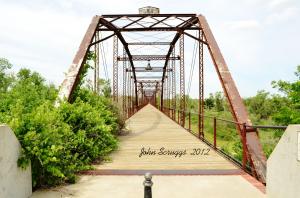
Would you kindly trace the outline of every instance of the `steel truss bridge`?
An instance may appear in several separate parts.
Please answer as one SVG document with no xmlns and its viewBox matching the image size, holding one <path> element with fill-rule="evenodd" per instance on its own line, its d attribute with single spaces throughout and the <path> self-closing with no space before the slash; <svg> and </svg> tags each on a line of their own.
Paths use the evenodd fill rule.
<svg viewBox="0 0 300 198">
<path fill-rule="evenodd" d="M 204 118 L 205 114 L 204 109 L 204 64 L 203 51 L 205 47 L 208 50 L 223 89 L 224 94 L 228 101 L 232 116 L 237 124 L 236 129 L 244 146 L 243 152 L 243 168 L 246 164 L 250 164 L 251 170 L 251 174 L 264 183 L 266 178 L 266 158 L 263 152 L 261 144 L 258 137 L 258 131 L 252 124 L 245 106 L 207 21 L 203 15 L 189 14 L 116 14 L 110 15 L 94 16 L 85 34 L 83 39 L 63 82 L 60 89 L 59 97 L 70 99 L 80 79 L 80 75 L 87 60 L 87 56 L 90 51 L 95 52 L 94 82 L 93 86 L 96 93 L 100 91 L 99 82 L 99 74 L 101 51 L 98 46 L 105 41 L 112 41 L 112 49 L 113 53 L 112 70 L 113 75 L 112 82 L 112 98 L 121 105 L 124 114 L 128 118 L 137 112 L 143 106 L 149 102 L 165 113 L 174 120 L 177 120 L 180 125 L 185 126 L 187 117 L 185 95 L 186 86 L 185 71 L 185 38 L 189 37 L 197 42 L 197 60 L 195 60 L 198 70 L 197 76 L 198 80 L 198 101 L 199 105 L 198 114 L 198 136 L 201 140 L 205 140 L 204 133 Z M 149 41 L 149 39 L 137 41 L 127 41 L 126 34 L 132 32 L 146 32 L 150 35 L 159 32 L 171 32 L 175 34 L 167 41 Z M 150 51 L 146 54 L 139 54 L 131 49 L 138 46 L 158 47 L 162 46 L 166 48 L 165 52 L 161 54 L 155 54 Z M 143 67 L 137 67 L 143 61 L 150 64 Z M 150 66 L 156 61 L 162 64 L 155 67 Z M 154 76 L 145 75 L 150 73 L 156 74 Z M 179 104 L 175 103 L 179 100 Z M 107 36 L 102 37 L 102 34 Z"/>
</svg>

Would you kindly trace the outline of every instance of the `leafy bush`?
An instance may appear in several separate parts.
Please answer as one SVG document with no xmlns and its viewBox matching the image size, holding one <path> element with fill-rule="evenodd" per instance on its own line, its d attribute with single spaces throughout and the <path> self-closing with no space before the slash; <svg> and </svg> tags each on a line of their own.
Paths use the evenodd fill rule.
<svg viewBox="0 0 300 198">
<path fill-rule="evenodd" d="M 110 100 L 102 96 L 96 95 L 89 90 L 82 88 L 77 90 L 77 94 L 72 104 L 63 101 L 58 108 L 54 107 L 57 94 L 56 88 L 52 85 L 47 85 L 42 77 L 37 73 L 26 69 L 22 69 L 12 78 L 8 78 L 8 74 L 3 71 L 7 68 L 0 66 L 4 69 L 0 71 L 8 79 L 14 79 L 5 81 L 5 91 L 0 93 L 0 123 L 7 123 L 14 131 L 22 146 L 23 151 L 18 162 L 20 167 L 25 167 L 31 162 L 32 169 L 33 187 L 47 186 L 51 186 L 66 182 L 75 182 L 76 178 L 76 172 L 92 168 L 90 164 L 95 160 L 102 158 L 117 147 L 117 142 L 116 135 L 123 124 L 118 113 L 118 109 L 112 104 Z M 4 65 L 10 62 L 3 62 Z"/>
</svg>

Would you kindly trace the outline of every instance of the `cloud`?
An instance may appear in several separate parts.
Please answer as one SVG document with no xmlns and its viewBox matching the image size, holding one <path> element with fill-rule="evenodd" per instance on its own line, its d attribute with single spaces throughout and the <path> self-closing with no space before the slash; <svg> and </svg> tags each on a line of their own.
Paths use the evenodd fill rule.
<svg viewBox="0 0 300 198">
<path fill-rule="evenodd" d="M 85 30 L 81 27 L 87 27 L 90 19 L 85 17 L 62 13 L 58 13 L 50 9 L 40 10 L 30 9 L 25 6 L 4 5 L 0 7 L 0 17 L 6 19 L 1 21 L 1 29 L 6 31 L 0 31 L 0 56 L 8 58 L 12 62 L 18 66 L 14 67 L 17 69 L 21 67 L 28 66 L 35 70 L 39 71 L 51 81 L 59 84 L 62 80 L 62 73 L 61 68 L 67 67 L 71 63 L 72 57 L 76 51 Z"/>
<path fill-rule="evenodd" d="M 283 9 L 290 6 L 292 2 L 291 0 L 274 0 L 269 3 L 269 8 L 274 10 L 279 9 Z"/>
<path fill-rule="evenodd" d="M 259 22 L 255 20 L 242 20 L 238 21 L 233 21 L 227 22 L 224 24 L 225 28 L 228 28 L 232 30 L 256 30 L 261 28 L 261 26 Z"/>
<path fill-rule="evenodd" d="M 273 13 L 268 16 L 267 17 L 265 21 L 267 25 L 274 24 L 284 22 L 290 20 L 299 16 L 299 8 L 295 7 L 289 7 L 282 10 L 278 11 L 277 11 Z"/>
</svg>

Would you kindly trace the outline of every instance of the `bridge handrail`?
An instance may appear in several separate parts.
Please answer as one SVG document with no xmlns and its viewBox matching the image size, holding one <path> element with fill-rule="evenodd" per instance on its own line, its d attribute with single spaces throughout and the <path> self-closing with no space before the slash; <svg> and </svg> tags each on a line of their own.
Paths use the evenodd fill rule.
<svg viewBox="0 0 300 198">
<path fill-rule="evenodd" d="M 246 123 L 241 123 L 231 120 L 220 118 L 216 116 L 206 115 L 199 114 L 198 112 L 183 111 L 183 110 L 173 108 L 163 107 L 162 112 L 179 124 L 194 135 L 206 143 L 214 149 L 239 166 L 244 170 L 250 174 L 251 168 L 249 163 L 253 163 L 248 159 L 247 141 L 247 133 L 254 132 L 258 133 L 268 131 L 267 129 L 273 129 L 278 130 L 283 133 L 287 126 L 281 126 L 259 125 L 246 125 Z M 241 141 L 242 145 L 242 159 L 236 159 L 228 153 L 217 147 L 217 136 L 218 122 L 228 123 L 240 128 L 241 129 L 240 134 Z M 209 142 L 209 139 L 204 137 L 204 132 L 208 132 L 206 130 L 201 132 L 199 127 L 197 136 L 197 132 L 192 130 L 191 121 L 191 115 L 195 115 L 210 119 L 213 123 L 212 127 L 213 133 L 213 142 Z M 267 145 L 273 146 L 268 143 Z M 259 131 L 256 129 L 262 129 Z M 186 122 L 188 122 L 187 124 L 186 126 Z M 199 126 L 199 121 L 198 124 Z"/>
<path fill-rule="evenodd" d="M 222 118 L 216 116 L 206 115 L 199 114 L 198 112 L 189 111 L 185 111 L 177 109 L 165 107 L 162 108 L 170 110 L 175 110 L 175 111 L 188 114 L 190 113 L 194 115 L 199 115 L 205 117 L 214 119 L 215 117 L 218 120 L 226 122 L 234 123 L 235 124 L 243 125 L 246 123 L 240 123 L 235 121 Z M 250 127 L 256 129 L 286 129 L 287 127 L 288 126 L 274 125 L 246 125 L 246 127 Z"/>
</svg>

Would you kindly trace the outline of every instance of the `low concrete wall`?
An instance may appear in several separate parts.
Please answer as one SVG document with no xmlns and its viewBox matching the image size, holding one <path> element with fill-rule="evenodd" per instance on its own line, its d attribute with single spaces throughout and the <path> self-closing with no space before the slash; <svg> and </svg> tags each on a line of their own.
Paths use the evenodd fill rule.
<svg viewBox="0 0 300 198">
<path fill-rule="evenodd" d="M 296 198 L 300 197 L 300 125 L 290 125 L 286 130 L 280 140 L 278 144 L 272 153 L 267 162 L 267 187 L 266 189 L 268 198 Z"/>
<path fill-rule="evenodd" d="M 0 125 L 0 198 L 27 198 L 31 196 L 32 192 L 31 168 L 30 166 L 25 170 L 18 167 L 17 162 L 19 156 L 21 151 L 21 146 L 14 133 L 8 126 L 4 125 Z"/>
</svg>

